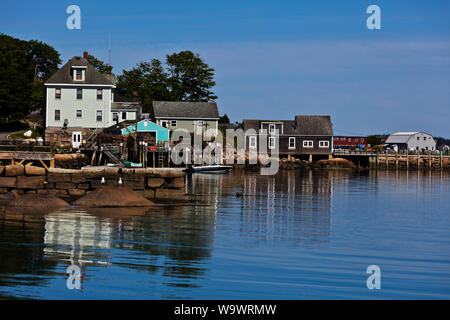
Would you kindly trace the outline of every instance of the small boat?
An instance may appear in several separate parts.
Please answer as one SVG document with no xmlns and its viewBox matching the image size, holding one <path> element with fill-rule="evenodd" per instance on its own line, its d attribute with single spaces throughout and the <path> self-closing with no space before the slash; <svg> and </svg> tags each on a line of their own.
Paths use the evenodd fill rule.
<svg viewBox="0 0 450 320">
<path fill-rule="evenodd" d="M 191 166 L 183 171 L 190 173 L 228 173 L 232 168 L 232 166 L 231 166 L 212 164 L 213 165 L 209 165 Z"/>
<path fill-rule="evenodd" d="M 134 163 L 129 161 L 125 161 L 124 164 L 125 168 L 143 168 L 142 163 Z"/>
</svg>

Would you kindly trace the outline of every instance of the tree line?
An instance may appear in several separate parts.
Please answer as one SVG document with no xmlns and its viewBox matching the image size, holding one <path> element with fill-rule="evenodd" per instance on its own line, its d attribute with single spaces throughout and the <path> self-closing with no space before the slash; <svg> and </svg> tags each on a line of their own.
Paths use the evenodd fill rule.
<svg viewBox="0 0 450 320">
<path fill-rule="evenodd" d="M 215 85 L 214 76 L 214 70 L 199 55 L 189 51 L 180 52 L 166 55 L 165 60 L 153 59 L 141 62 L 129 70 L 123 70 L 121 75 L 116 76 L 116 92 L 139 101 L 143 107 L 144 112 L 148 112 L 152 101 L 214 101 L 217 97 L 212 90 Z M 0 33 L 0 122 L 23 118 L 32 111 L 45 109 L 45 91 L 44 84 L 58 69 L 58 65 L 61 64 L 60 53 L 51 46 L 43 42 L 35 40 L 25 41 Z M 111 74 L 113 67 L 92 55 L 88 55 L 88 60 L 100 73 Z"/>
</svg>

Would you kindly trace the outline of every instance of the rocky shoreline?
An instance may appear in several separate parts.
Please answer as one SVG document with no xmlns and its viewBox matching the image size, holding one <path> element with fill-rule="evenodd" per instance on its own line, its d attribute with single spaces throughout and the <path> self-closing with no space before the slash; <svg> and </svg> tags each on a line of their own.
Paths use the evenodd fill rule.
<svg viewBox="0 0 450 320">
<path fill-rule="evenodd" d="M 15 198 L 21 194 L 51 194 L 60 197 L 80 197 L 90 193 L 101 186 L 108 185 L 121 185 L 129 188 L 149 199 L 172 199 L 183 200 L 185 197 L 185 176 L 182 168 L 157 168 L 133 169 L 114 167 L 97 167 L 78 169 L 73 169 L 51 168 L 47 171 L 43 168 L 30 166 L 18 165 L 9 165 L 7 166 L 0 166 L 0 200 L 10 200 Z"/>
</svg>

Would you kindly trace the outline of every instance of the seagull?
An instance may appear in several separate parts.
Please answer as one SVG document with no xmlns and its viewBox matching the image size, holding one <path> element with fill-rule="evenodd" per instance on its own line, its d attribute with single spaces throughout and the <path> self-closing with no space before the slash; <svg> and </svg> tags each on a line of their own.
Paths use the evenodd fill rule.
<svg viewBox="0 0 450 320">
<path fill-rule="evenodd" d="M 101 182 L 103 185 L 105 182 L 105 177 L 102 177 Z"/>
</svg>

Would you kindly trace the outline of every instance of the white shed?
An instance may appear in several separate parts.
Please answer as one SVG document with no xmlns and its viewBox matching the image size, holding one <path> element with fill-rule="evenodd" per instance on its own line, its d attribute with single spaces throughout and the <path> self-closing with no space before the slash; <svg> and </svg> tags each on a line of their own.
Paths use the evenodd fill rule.
<svg viewBox="0 0 450 320">
<path fill-rule="evenodd" d="M 390 146 L 399 151 L 406 151 L 404 150 L 413 151 L 432 151 L 436 150 L 436 142 L 433 137 L 429 134 L 424 132 L 397 132 L 389 136 L 385 143 L 386 145 Z"/>
</svg>

